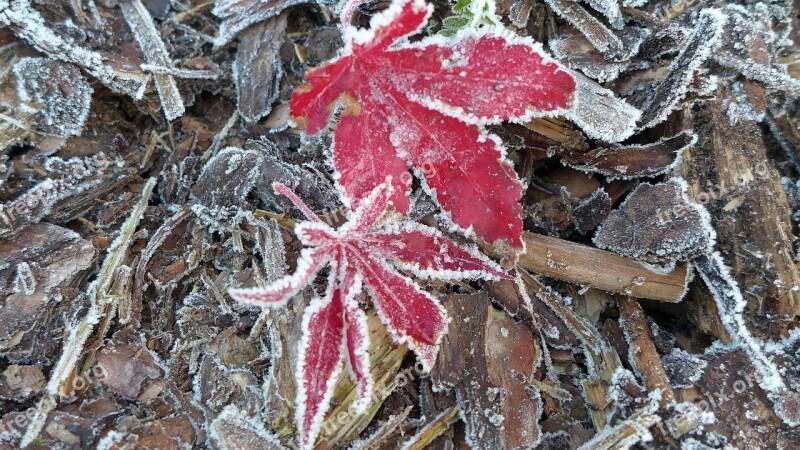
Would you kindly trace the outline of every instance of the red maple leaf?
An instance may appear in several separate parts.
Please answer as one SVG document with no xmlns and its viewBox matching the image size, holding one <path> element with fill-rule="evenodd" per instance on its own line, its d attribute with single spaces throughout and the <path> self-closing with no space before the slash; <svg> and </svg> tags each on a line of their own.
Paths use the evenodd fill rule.
<svg viewBox="0 0 800 450">
<path fill-rule="evenodd" d="M 346 355 L 358 386 L 357 408 L 363 411 L 369 403 L 373 383 L 369 368 L 367 319 L 356 299 L 364 285 L 380 318 L 396 342 L 405 343 L 415 352 L 425 370 L 430 370 L 436 359 L 439 343 L 447 328 L 448 318 L 440 303 L 409 278 L 397 272 L 398 267 L 418 276 L 448 280 L 467 278 L 495 279 L 508 277 L 497 265 L 474 248 L 463 248 L 448 239 L 437 230 L 417 223 L 392 221 L 379 228 L 376 224 L 385 212 L 393 195 L 392 182 L 388 180 L 374 189 L 359 205 L 342 227 L 334 229 L 324 223 L 285 185 L 275 184 L 275 190 L 291 199 L 309 220 L 295 226 L 295 233 L 304 245 L 294 274 L 283 278 L 262 289 L 230 289 L 231 296 L 241 302 L 272 307 L 282 305 L 315 279 L 316 274 L 325 267 L 329 267 L 327 290 L 324 297 L 313 300 L 304 313 L 296 381 L 298 387 L 296 415 L 303 448 L 313 446 L 331 398 L 334 386 Z"/>
<path fill-rule="evenodd" d="M 307 84 L 294 92 L 291 101 L 291 116 L 312 135 L 324 129 L 337 104 L 343 108 L 334 135 L 333 163 L 339 188 L 345 201 L 354 206 L 390 175 L 395 184 L 394 205 L 402 213 L 408 212 L 411 181 L 409 166 L 424 181 L 423 185 L 459 229 L 473 231 L 489 243 L 505 242 L 515 248 L 522 248 L 521 194 L 522 186 L 497 137 L 486 133 L 480 126 L 505 121 L 526 121 L 537 115 L 553 114 L 560 109 L 571 107 L 576 84 L 572 76 L 544 54 L 539 45 L 504 30 L 460 32 L 452 40 L 436 36 L 412 44 L 400 42 L 401 38 L 417 33 L 426 23 L 433 9 L 421 0 L 396 0 L 387 10 L 373 17 L 369 31 L 345 27 L 346 46 L 343 55 L 328 64 L 311 70 L 306 76 Z"/>
</svg>

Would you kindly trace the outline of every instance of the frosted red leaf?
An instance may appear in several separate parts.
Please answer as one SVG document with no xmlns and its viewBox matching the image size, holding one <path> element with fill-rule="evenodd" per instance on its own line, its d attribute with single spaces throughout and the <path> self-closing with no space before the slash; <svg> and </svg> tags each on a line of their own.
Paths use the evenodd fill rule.
<svg viewBox="0 0 800 450">
<path fill-rule="evenodd" d="M 308 72 L 305 85 L 294 92 L 291 101 L 291 113 L 296 123 L 313 135 L 324 129 L 337 105 L 342 111 L 334 134 L 333 165 L 344 200 L 355 206 L 389 175 L 394 181 L 393 205 L 402 213 L 408 212 L 411 181 L 409 167 L 424 181 L 424 185 L 458 228 L 471 231 L 490 243 L 504 242 L 521 249 L 522 213 L 519 203 L 522 193 L 522 186 L 497 137 L 486 133 L 480 125 L 505 121 L 526 121 L 537 115 L 552 115 L 572 105 L 576 84 L 572 76 L 544 54 L 539 45 L 503 30 L 462 32 L 451 39 L 432 37 L 411 45 L 402 39 L 416 33 L 425 26 L 433 9 L 421 0 L 396 0 L 387 10 L 373 17 L 369 31 L 345 26 L 346 49 L 338 59 Z"/>
<path fill-rule="evenodd" d="M 345 359 L 357 384 L 358 397 L 355 406 L 362 411 L 368 406 L 373 385 L 368 356 L 369 338 L 366 315 L 356 299 L 363 286 L 371 299 L 380 318 L 396 342 L 407 344 L 416 354 L 425 370 L 430 370 L 435 361 L 441 339 L 447 328 L 448 317 L 438 301 L 397 269 L 402 268 L 420 276 L 448 280 L 471 278 L 493 279 L 508 278 L 501 268 L 474 248 L 458 246 L 436 229 L 415 223 L 392 221 L 380 224 L 393 196 L 393 183 L 388 179 L 376 187 L 362 200 L 342 227 L 335 229 L 322 222 L 301 200 L 283 185 L 277 184 L 274 189 L 290 198 L 309 220 L 296 224 L 295 233 L 304 246 L 295 272 L 261 289 L 230 289 L 231 296 L 241 302 L 271 307 L 281 306 L 306 286 L 312 283 L 321 269 L 328 267 L 328 284 L 324 297 L 315 299 L 304 312 L 303 333 L 296 377 L 298 389 L 296 413 L 302 448 L 312 448 L 329 405 L 337 377 Z"/>
</svg>

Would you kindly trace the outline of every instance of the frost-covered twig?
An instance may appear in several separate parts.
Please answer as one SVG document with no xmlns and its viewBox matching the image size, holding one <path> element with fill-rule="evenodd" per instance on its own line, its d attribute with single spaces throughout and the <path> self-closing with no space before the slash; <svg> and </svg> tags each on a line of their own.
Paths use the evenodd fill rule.
<svg viewBox="0 0 800 450">
<path fill-rule="evenodd" d="M 149 13 L 140 0 L 124 0 L 119 4 L 124 17 L 136 39 L 148 64 L 168 68 L 172 66 L 170 58 L 165 46 L 155 26 Z M 183 115 L 185 108 L 173 76 L 169 74 L 156 72 L 153 76 L 166 119 L 170 121 Z"/>
<path fill-rule="evenodd" d="M 102 265 L 97 279 L 89 286 L 87 294 L 90 302 L 89 310 L 77 325 L 72 328 L 64 343 L 62 354 L 52 371 L 43 396 L 38 405 L 31 421 L 20 443 L 20 447 L 25 447 L 33 442 L 39 434 L 47 419 L 48 414 L 57 404 L 57 396 L 64 394 L 64 384 L 73 372 L 86 342 L 94 327 L 104 315 L 106 308 L 115 299 L 107 294 L 114 279 L 113 275 L 122 262 L 138 224 L 146 209 L 156 182 L 156 178 L 150 178 L 144 187 L 141 198 L 120 230 L 120 234 L 110 246 L 106 257 Z"/>
<path fill-rule="evenodd" d="M 656 413 L 659 409 L 659 405 L 656 396 L 653 396 L 648 404 L 635 412 L 628 418 L 607 431 L 598 434 L 592 439 L 580 447 L 580 450 L 618 450 L 627 449 L 639 442 L 653 440 L 649 428 L 662 420 Z"/>
<path fill-rule="evenodd" d="M 152 64 L 141 64 L 140 67 L 143 71 L 147 71 L 156 74 L 164 74 L 186 79 L 198 79 L 215 80 L 220 76 L 217 72 L 210 70 L 198 70 L 178 68 Z"/>
<path fill-rule="evenodd" d="M 535 273 L 577 284 L 637 297 L 677 303 L 685 295 L 687 279 L 687 271 L 685 266 L 679 265 L 672 272 L 664 274 L 646 269 L 640 263 L 604 250 L 547 236 L 526 232 L 523 236 L 527 251 L 519 257 L 519 265 L 528 269 Z"/>
<path fill-rule="evenodd" d="M 726 50 L 721 50 L 713 54 L 713 59 L 723 66 L 737 70 L 748 79 L 754 80 L 763 83 L 770 89 L 776 90 L 784 93 L 791 98 L 796 98 L 800 97 L 800 80 L 794 78 L 785 73 L 778 70 L 756 62 L 751 59 L 744 59 L 737 56 L 731 52 Z"/>
<path fill-rule="evenodd" d="M 458 420 L 458 416 L 459 410 L 458 406 L 454 406 L 443 412 L 421 430 L 402 445 L 401 450 L 421 450 L 427 447 L 435 439 L 443 433 L 454 423 Z"/>
</svg>

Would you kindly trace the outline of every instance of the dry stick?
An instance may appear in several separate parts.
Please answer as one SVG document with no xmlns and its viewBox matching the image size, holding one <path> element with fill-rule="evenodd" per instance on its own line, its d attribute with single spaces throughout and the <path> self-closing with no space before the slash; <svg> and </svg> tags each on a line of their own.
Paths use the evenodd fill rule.
<svg viewBox="0 0 800 450">
<path fill-rule="evenodd" d="M 97 279 L 89 286 L 88 295 L 90 302 L 89 310 L 80 322 L 72 328 L 64 344 L 62 355 L 52 371 L 50 379 L 45 389 L 44 395 L 38 404 L 34 416 L 20 442 L 20 447 L 24 448 L 35 440 L 45 423 L 49 413 L 57 404 L 56 397 L 63 392 L 64 384 L 71 377 L 84 346 L 95 325 L 104 316 L 105 308 L 117 300 L 114 296 L 108 295 L 108 291 L 114 281 L 113 276 L 120 265 L 126 253 L 135 230 L 146 208 L 156 182 L 156 178 L 150 178 L 144 186 L 141 198 L 126 221 L 121 228 L 119 237 L 113 242 L 103 263 Z"/>
<path fill-rule="evenodd" d="M 580 447 L 580 450 L 607 450 L 629 448 L 633 445 L 642 440 L 643 437 L 649 434 L 648 429 L 662 420 L 656 413 L 659 405 L 651 403 L 635 412 L 628 418 L 615 426 L 607 432 L 603 433 L 599 433 L 592 439 Z"/>
<path fill-rule="evenodd" d="M 670 384 L 661 360 L 651 339 L 650 333 L 645 319 L 644 312 L 637 300 L 629 296 L 619 296 L 618 301 L 621 317 L 620 323 L 628 338 L 630 359 L 634 363 L 645 382 L 648 390 L 653 391 L 660 390 L 662 395 L 660 405 L 665 406 L 675 402 L 675 395 Z"/>
<path fill-rule="evenodd" d="M 638 263 L 610 252 L 560 239 L 527 232 L 522 236 L 528 251 L 519 258 L 519 265 L 533 272 L 572 283 L 637 297 L 670 302 L 679 302 L 685 294 L 688 274 L 686 266 L 677 266 L 671 273 L 663 274 L 649 270 Z"/>
<path fill-rule="evenodd" d="M 388 420 L 384 423 L 373 433 L 368 437 L 353 444 L 350 450 L 379 450 L 382 448 L 387 448 L 387 442 L 388 438 L 395 434 L 398 429 L 406 419 L 414 406 L 409 406 L 398 414 L 390 416 Z"/>
<path fill-rule="evenodd" d="M 152 66 L 171 68 L 172 63 L 166 47 L 153 23 L 152 18 L 147 10 L 140 0 L 124 0 L 119 4 L 124 17 L 136 39 L 148 64 Z M 183 115 L 185 111 L 185 107 L 174 78 L 171 74 L 160 71 L 155 71 L 153 77 L 166 119 L 170 121 Z"/>
<path fill-rule="evenodd" d="M 440 414 L 437 418 L 427 425 L 417 434 L 403 444 L 402 450 L 421 450 L 425 448 L 435 439 L 443 433 L 454 423 L 458 420 L 458 414 L 459 410 L 458 406 L 454 406 Z"/>
</svg>

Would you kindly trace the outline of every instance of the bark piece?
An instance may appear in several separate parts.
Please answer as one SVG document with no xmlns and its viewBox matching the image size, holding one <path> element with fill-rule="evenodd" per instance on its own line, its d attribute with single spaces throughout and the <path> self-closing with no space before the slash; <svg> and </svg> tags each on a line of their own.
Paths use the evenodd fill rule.
<svg viewBox="0 0 800 450">
<path fill-rule="evenodd" d="M 702 360 L 707 363 L 699 379 L 694 380 L 694 389 L 683 391 L 682 395 L 687 399 L 693 399 L 703 410 L 714 413 L 717 422 L 705 425 L 707 432 L 698 440 L 707 445 L 711 443 L 708 439 L 714 439 L 714 435 L 725 440 L 727 445 L 737 448 L 781 448 L 796 440 L 795 431 L 785 424 L 775 414 L 772 405 L 765 392 L 760 385 L 760 376 L 745 352 L 738 349 L 722 349 L 703 355 Z"/>
<path fill-rule="evenodd" d="M 204 166 L 192 190 L 192 195 L 198 198 L 205 207 L 220 213 L 232 209 L 231 214 L 239 211 L 247 196 L 254 187 L 261 174 L 261 166 L 263 162 L 263 157 L 259 152 L 252 150 L 244 150 L 233 147 L 228 147 L 221 150 L 210 160 Z"/>
<path fill-rule="evenodd" d="M 53 58 L 78 65 L 97 78 L 104 84 L 113 90 L 129 95 L 136 100 L 140 100 L 150 79 L 150 75 L 142 72 L 123 68 L 124 64 L 113 59 L 125 60 L 121 55 L 107 55 L 89 49 L 77 44 L 71 37 L 65 37 L 57 33 L 47 25 L 45 20 L 39 12 L 33 8 L 29 0 L 0 0 L 0 22 L 12 26 L 19 37 L 26 41 L 38 50 Z"/>
<path fill-rule="evenodd" d="M 177 415 L 159 419 L 134 427 L 125 435 L 118 433 L 109 437 L 104 448 L 111 450 L 122 450 L 128 448 L 132 441 L 136 448 L 142 448 L 166 450 L 180 450 L 194 447 L 196 435 L 190 418 L 185 415 Z"/>
<path fill-rule="evenodd" d="M 586 234 L 598 227 L 606 218 L 612 209 L 613 203 L 608 193 L 601 187 L 572 209 L 576 227 L 579 233 Z"/>
<path fill-rule="evenodd" d="M 794 99 L 800 97 L 800 81 L 781 69 L 780 65 L 772 64 L 771 57 L 775 52 L 771 47 L 782 45 L 775 42 L 768 35 L 780 33 L 769 18 L 754 11 L 740 10 L 729 7 L 724 11 L 729 14 L 725 30 L 727 37 L 721 48 L 711 56 L 723 66 L 737 70 L 748 79 L 757 81 L 764 84 L 770 90 L 782 92 L 788 97 Z"/>
<path fill-rule="evenodd" d="M 60 289 L 64 288 L 82 271 L 88 268 L 94 257 L 94 249 L 90 242 L 83 239 L 75 232 L 50 224 L 36 224 L 25 230 L 11 241 L 0 242 L 0 297 L 3 301 L 0 311 L 0 351 L 7 351 L 17 345 L 26 334 L 30 333 L 47 308 L 50 299 L 60 294 Z"/>
<path fill-rule="evenodd" d="M 599 51 L 611 57 L 622 57 L 622 59 L 629 55 L 621 39 L 617 36 L 598 19 L 592 15 L 577 2 L 569 0 L 547 0 L 547 4 L 552 10 L 565 19 L 583 33 L 587 40 Z"/>
<path fill-rule="evenodd" d="M 616 96 L 611 90 L 603 88 L 600 84 L 578 73 L 572 72 L 577 82 L 578 97 L 576 106 L 565 113 L 566 117 L 581 127 L 586 134 L 595 139 L 610 143 L 623 141 L 632 135 L 636 128 L 636 124 L 642 115 L 638 109 Z"/>
<path fill-rule="evenodd" d="M 26 365 L 9 365 L 0 377 L 0 398 L 12 399 L 16 401 L 22 401 L 42 391 L 46 382 L 44 375 L 38 366 Z"/>
<path fill-rule="evenodd" d="M 161 377 L 163 373 L 154 358 L 147 349 L 126 345 L 104 347 L 97 355 L 97 367 L 102 370 L 104 376 L 100 378 L 100 382 L 118 394 L 131 399 L 138 397 L 146 383 Z"/>
<path fill-rule="evenodd" d="M 236 59 L 233 65 L 233 75 L 237 90 L 238 107 L 241 117 L 248 123 L 256 122 L 272 112 L 272 105 L 279 95 L 280 82 L 283 76 L 283 68 L 279 53 L 285 39 L 286 15 L 283 14 L 246 30 L 241 34 Z"/>
<path fill-rule="evenodd" d="M 646 104 L 641 120 L 641 128 L 646 129 L 663 122 L 685 96 L 692 81 L 695 73 L 721 43 L 721 39 L 723 28 L 726 18 L 719 10 L 708 9 L 701 12 L 700 17 L 694 31 L 686 45 L 669 67 L 669 72 L 656 88 Z"/>
<path fill-rule="evenodd" d="M 632 192 L 623 204 L 608 217 L 593 240 L 597 246 L 634 259 L 658 266 L 673 267 L 676 261 L 685 261 L 709 253 L 714 243 L 715 234 L 710 224 L 710 218 L 703 208 L 688 198 L 684 180 L 673 179 L 666 183 L 652 185 L 644 183 Z"/>
<path fill-rule="evenodd" d="M 309 2 L 311 0 L 216 0 L 213 10 L 213 14 L 223 19 L 218 36 L 215 40 L 216 45 L 221 46 L 228 42 L 237 34 L 251 25 L 278 15 L 285 9 L 295 5 Z"/>
<path fill-rule="evenodd" d="M 240 410 L 234 406 L 229 406 L 210 425 L 212 438 L 222 450 L 280 450 L 285 449 L 277 437 L 265 429 L 261 421 L 249 416 L 247 412 Z"/>
<path fill-rule="evenodd" d="M 74 135 L 80 135 L 89 112 L 93 90 L 91 86 L 76 66 L 58 61 L 45 58 L 24 58 L 14 66 L 14 72 L 17 78 L 18 89 L 23 101 L 41 105 L 45 128 L 49 131 L 63 137 Z"/>
<path fill-rule="evenodd" d="M 692 132 L 684 131 L 672 136 L 668 137 L 651 144 L 636 145 L 616 147 L 607 147 L 595 148 L 587 152 L 578 152 L 567 150 L 561 154 L 566 164 L 575 169 L 587 172 L 597 173 L 614 178 L 648 177 L 664 173 L 679 161 L 683 151 L 696 143 L 696 137 Z"/>
<path fill-rule="evenodd" d="M 742 291 L 751 294 L 745 296 L 746 306 L 743 311 L 748 325 L 756 336 L 776 338 L 785 335 L 800 314 L 800 278 L 793 249 L 796 238 L 793 232 L 788 201 L 777 171 L 770 165 L 758 123 L 746 120 L 731 122 L 722 99 L 728 97 L 725 89 L 717 93 L 718 99 L 697 109 L 690 121 L 699 137 L 698 145 L 685 153 L 683 169 L 690 187 L 690 193 L 697 201 L 706 203 L 718 234 L 717 247 L 732 269 L 736 282 Z"/>
<path fill-rule="evenodd" d="M 503 313 L 494 309 L 485 294 L 450 296 L 444 303 L 452 320 L 448 332 L 443 341 L 438 360 L 433 372 L 434 383 L 441 389 L 454 389 L 461 409 L 460 415 L 466 426 L 466 439 L 471 446 L 479 448 L 524 448 L 535 444 L 541 438 L 537 419 L 541 412 L 541 401 L 537 391 L 527 388 L 528 381 L 534 377 L 534 372 L 539 363 L 539 350 L 532 332 L 527 326 L 513 322 Z"/>
</svg>

